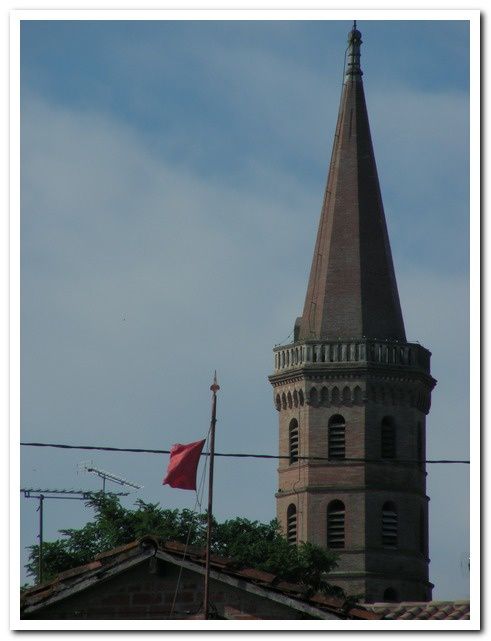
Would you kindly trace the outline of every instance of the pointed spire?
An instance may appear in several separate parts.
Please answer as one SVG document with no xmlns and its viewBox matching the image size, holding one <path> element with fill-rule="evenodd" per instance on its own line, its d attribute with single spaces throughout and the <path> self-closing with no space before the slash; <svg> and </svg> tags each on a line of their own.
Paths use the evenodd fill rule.
<svg viewBox="0 0 491 641">
<path fill-rule="evenodd" d="M 296 339 L 330 339 L 373 338 L 405 341 L 405 334 L 373 149 L 359 61 L 361 37 L 355 23 L 349 35 L 348 65 L 341 100 L 329 172 L 303 313 L 296 325 Z"/>
</svg>

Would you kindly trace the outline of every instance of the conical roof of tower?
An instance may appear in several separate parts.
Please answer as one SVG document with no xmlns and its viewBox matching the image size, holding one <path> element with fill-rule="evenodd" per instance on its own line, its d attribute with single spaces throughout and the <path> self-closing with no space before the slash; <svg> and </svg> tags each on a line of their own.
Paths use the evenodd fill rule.
<svg viewBox="0 0 491 641">
<path fill-rule="evenodd" d="M 405 333 L 371 138 L 360 65 L 361 34 L 356 28 L 356 22 L 349 36 L 347 64 L 329 172 L 303 313 L 297 324 L 296 339 L 330 339 L 373 338 L 405 341 Z"/>
</svg>

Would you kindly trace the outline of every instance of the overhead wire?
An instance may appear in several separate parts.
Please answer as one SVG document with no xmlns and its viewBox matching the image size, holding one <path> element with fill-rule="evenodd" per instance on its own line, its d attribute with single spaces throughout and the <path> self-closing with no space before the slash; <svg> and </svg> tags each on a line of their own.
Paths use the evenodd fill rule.
<svg viewBox="0 0 491 641">
<path fill-rule="evenodd" d="M 367 463 L 416 463 L 439 464 L 470 464 L 470 460 L 456 459 L 429 459 L 425 460 L 415 459 L 395 459 L 373 458 L 352 458 L 348 457 L 341 459 L 333 459 L 328 457 L 316 456 L 298 456 L 298 460 L 315 461 L 327 461 L 333 463 L 339 463 L 339 461 Z M 73 445 L 54 443 L 26 442 L 21 442 L 20 446 L 41 447 L 47 447 L 63 449 L 89 450 L 157 454 L 169 454 L 171 450 L 163 449 L 126 448 L 107 446 Z M 287 455 L 279 455 L 248 453 L 221 453 L 215 452 L 214 457 L 247 458 L 280 460 L 291 458 Z M 200 455 L 209 458 L 209 453 L 203 451 Z"/>
</svg>

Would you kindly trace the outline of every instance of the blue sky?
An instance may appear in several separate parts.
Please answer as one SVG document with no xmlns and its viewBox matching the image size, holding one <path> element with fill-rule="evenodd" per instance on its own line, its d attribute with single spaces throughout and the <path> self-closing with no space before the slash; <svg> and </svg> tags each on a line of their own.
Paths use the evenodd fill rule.
<svg viewBox="0 0 491 641">
<path fill-rule="evenodd" d="M 172 443 L 196 440 L 207 432 L 210 406 L 209 387 L 215 367 L 221 383 L 217 445 L 218 451 L 277 452 L 277 418 L 267 377 L 272 370 L 272 346 L 287 338 L 302 308 L 339 102 L 349 21 L 208 22 L 24 21 L 21 30 L 21 382 L 22 440 L 167 449 Z M 433 375 L 438 381 L 428 422 L 428 458 L 468 458 L 469 408 L 468 392 L 469 128 L 469 25 L 463 21 L 362 21 L 362 65 L 373 139 L 408 340 L 419 341 L 433 352 Z M 460 565 L 468 550 L 468 470 L 466 466 L 429 466 L 431 580 L 435 583 L 434 598 L 462 598 L 468 596 L 468 580 Z M 193 494 L 161 487 L 165 456 L 22 450 L 22 485 L 33 487 L 100 487 L 93 477 L 77 475 L 77 464 L 86 460 L 146 486 L 136 496 L 171 507 L 191 507 Z M 259 520 L 273 519 L 276 466 L 272 462 L 221 460 L 217 463 L 215 508 L 218 519 L 240 515 Z M 46 537 L 54 537 L 58 528 L 77 527 L 91 516 L 80 504 L 53 500 L 46 508 Z M 22 546 L 34 543 L 37 518 L 34 502 L 22 500 Z"/>
</svg>

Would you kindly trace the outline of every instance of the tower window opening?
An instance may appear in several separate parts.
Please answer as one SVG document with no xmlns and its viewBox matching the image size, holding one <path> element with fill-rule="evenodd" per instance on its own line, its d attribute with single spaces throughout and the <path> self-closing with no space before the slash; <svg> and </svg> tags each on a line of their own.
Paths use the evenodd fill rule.
<svg viewBox="0 0 491 641">
<path fill-rule="evenodd" d="M 345 427 L 346 427 L 344 418 L 340 415 L 335 415 L 330 418 L 328 428 L 328 459 L 345 459 Z"/>
<path fill-rule="evenodd" d="M 318 393 L 315 387 L 313 388 L 311 388 L 309 396 L 310 398 L 310 404 L 314 406 L 317 406 L 318 402 Z"/>
<path fill-rule="evenodd" d="M 329 503 L 327 514 L 327 547 L 335 549 L 343 549 L 345 546 L 345 506 L 341 501 L 336 500 Z"/>
<path fill-rule="evenodd" d="M 299 449 L 299 428 L 297 419 L 292 419 L 289 426 L 289 447 L 290 465 L 298 461 Z"/>
<path fill-rule="evenodd" d="M 384 417 L 381 426 L 381 457 L 385 459 L 392 459 L 396 457 L 396 434 L 394 422 L 390 417 Z"/>
<path fill-rule="evenodd" d="M 290 504 L 287 510 L 287 539 L 288 543 L 292 544 L 296 544 L 297 540 L 297 512 L 295 504 Z"/>
<path fill-rule="evenodd" d="M 382 546 L 388 548 L 397 548 L 398 542 L 398 520 L 397 509 L 394 503 L 390 502 L 386 502 L 383 506 L 382 511 Z"/>
</svg>

